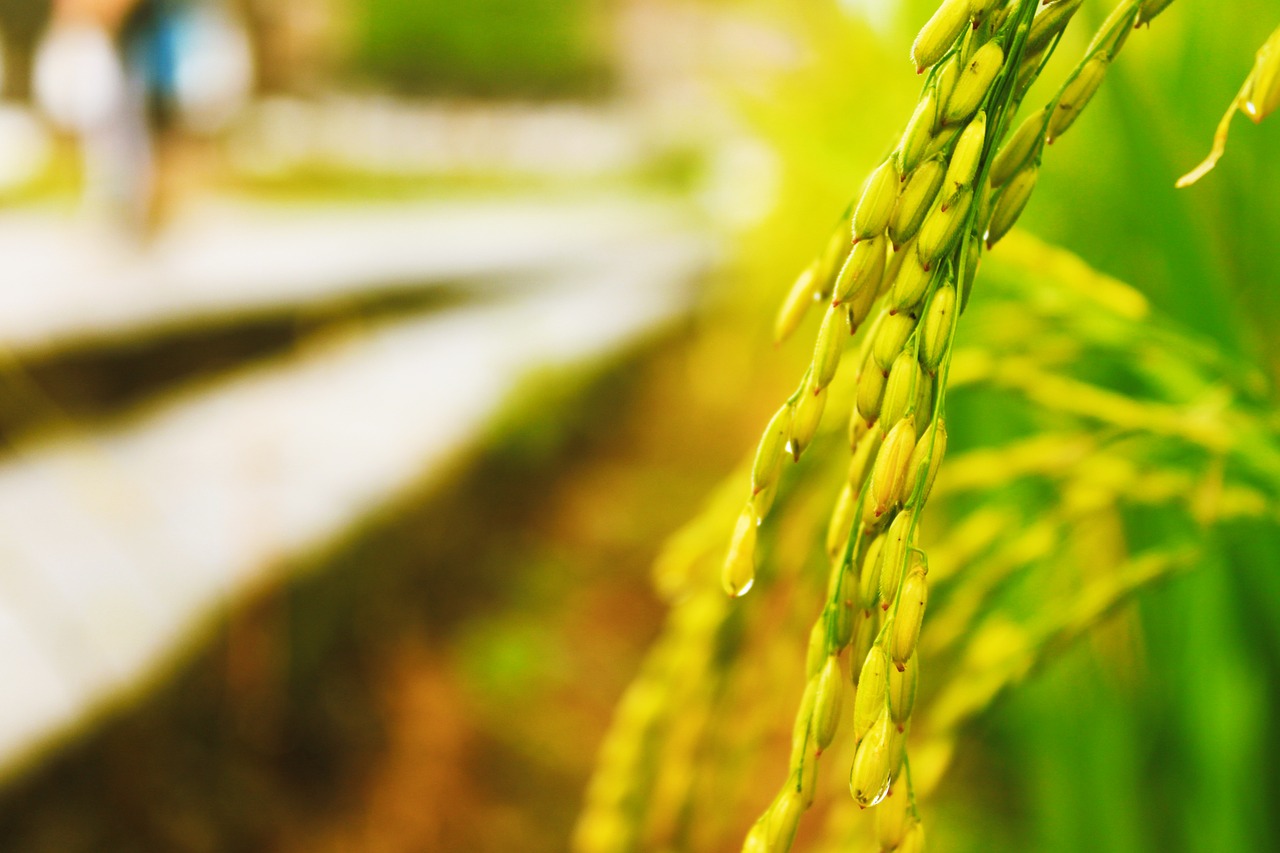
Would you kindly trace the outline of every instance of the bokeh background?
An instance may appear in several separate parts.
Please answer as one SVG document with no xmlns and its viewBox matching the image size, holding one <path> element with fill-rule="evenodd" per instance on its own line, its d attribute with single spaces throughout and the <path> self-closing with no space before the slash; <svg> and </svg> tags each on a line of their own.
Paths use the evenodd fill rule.
<svg viewBox="0 0 1280 853">
<path fill-rule="evenodd" d="M 0 849 L 16 851 L 564 851 L 600 740 L 666 609 L 649 578 L 659 547 L 736 465 L 808 359 L 807 343 L 769 344 L 774 307 L 911 112 L 918 86 L 906 49 L 933 4 L 916 0 L 143 0 L 2 0 L 3 98 L 0 115 L 0 687 Z M 944 790 L 937 850 L 1199 851 L 1280 849 L 1280 739 L 1280 537 L 1273 521 L 1215 530 L 1197 568 L 1150 589 L 1124 614 L 1125 658 L 1089 642 L 1054 659 L 967 727 L 956 777 Z M 1200 186 L 1175 192 L 1172 182 L 1206 153 L 1215 123 L 1280 15 L 1270 0 L 1181 0 L 1131 43 L 1076 130 L 1051 150 L 1023 227 L 1145 293 L 1162 321 L 1274 381 L 1280 364 L 1280 123 L 1237 123 L 1227 158 Z M 970 407 L 962 434 L 1003 431 L 1000 408 Z M 1092 27 L 1076 26 L 1062 49 L 1078 53 Z M 1106 3 L 1086 2 L 1079 21 L 1100 23 Z"/>
</svg>

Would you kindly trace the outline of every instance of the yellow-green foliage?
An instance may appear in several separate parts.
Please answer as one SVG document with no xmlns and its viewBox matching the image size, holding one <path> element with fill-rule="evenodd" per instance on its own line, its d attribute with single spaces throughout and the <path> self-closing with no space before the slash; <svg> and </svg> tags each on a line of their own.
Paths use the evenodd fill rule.
<svg viewBox="0 0 1280 853">
<path fill-rule="evenodd" d="M 1019 0 L 993 4 L 946 1 L 921 32 L 911 56 L 929 74 L 895 151 L 876 165 L 847 213 L 786 297 L 774 330 L 779 340 L 802 331 L 805 304 L 825 304 L 812 360 L 750 460 L 750 488 L 739 475 L 675 541 L 661 563 L 662 588 L 672 600 L 672 622 L 639 682 L 652 702 L 641 726 L 624 702 L 581 819 L 577 850 L 712 849 L 736 834 L 750 851 L 786 851 L 800 838 L 808 849 L 923 849 L 927 806 L 950 769 L 964 725 L 1048 657 L 1124 610 L 1137 591 L 1198 563 L 1215 527 L 1243 517 L 1279 521 L 1280 443 L 1265 381 L 1238 362 L 1231 371 L 1200 341 L 1157 320 L 1138 291 L 1094 271 L 1076 257 L 1012 230 L 1044 169 L 1045 146 L 1072 128 L 1103 85 L 1136 24 L 1148 22 L 1169 4 L 1124 0 L 1111 11 L 1050 99 L 1018 124 L 1017 111 L 1074 21 L 1079 2 Z M 790 756 L 778 790 L 768 805 L 755 801 L 750 780 L 775 770 L 762 759 L 784 687 L 791 690 Z M 962 437 L 946 461 L 948 402 L 987 399 L 1011 428 Z M 1155 541 L 1129 535 L 1127 514 L 1157 506 L 1186 521 Z M 700 721 L 701 741 L 669 765 L 662 750 L 692 719 Z M 982 249 L 999 242 L 1004 260 L 976 278 L 984 297 L 968 303 Z M 1093 364 L 1119 364 L 1123 381 L 1111 385 L 1084 369 Z M 709 604 L 719 573 L 740 602 Z M 808 827 L 803 812 L 822 802 L 822 825 Z M 797 474 L 782 462 L 783 449 L 806 462 Z M 664 660 L 686 641 L 692 663 Z M 683 640 L 695 607 L 703 634 Z M 655 795 L 679 787 L 684 798 L 673 803 Z M 764 806 L 753 824 L 741 817 L 751 806 Z M 678 787 L 671 779 L 693 772 L 697 780 Z M 838 427 L 822 420 L 824 411 L 840 414 Z M 847 774 L 849 797 L 832 778 Z M 798 649 L 809 619 L 807 655 Z M 825 501 L 829 523 L 813 518 Z"/>
</svg>

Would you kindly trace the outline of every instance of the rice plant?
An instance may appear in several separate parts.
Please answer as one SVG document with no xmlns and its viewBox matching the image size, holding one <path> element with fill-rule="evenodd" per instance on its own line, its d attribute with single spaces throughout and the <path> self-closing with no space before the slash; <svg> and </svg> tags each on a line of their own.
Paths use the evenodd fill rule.
<svg viewBox="0 0 1280 853">
<path fill-rule="evenodd" d="M 919 31 L 909 57 L 924 83 L 907 125 L 781 301 L 773 331 L 779 343 L 798 333 L 809 314 L 819 312 L 811 358 L 794 390 L 770 417 L 757 446 L 697 518 L 672 538 L 655 567 L 656 584 L 671 603 L 670 619 L 620 706 L 599 758 L 574 840 L 579 852 L 719 848 L 736 836 L 743 851 L 924 849 L 931 801 L 954 763 L 963 728 L 1007 690 L 1081 637 L 1096 636 L 1139 591 L 1200 564 L 1217 528 L 1240 519 L 1280 520 L 1280 437 L 1266 374 L 1155 315 L 1137 289 L 1098 273 L 1074 255 L 1014 230 L 1043 171 L 1054 168 L 1049 146 L 1075 126 L 1134 38 L 1155 38 L 1172 0 L 1126 0 L 1114 6 L 1046 103 L 1028 97 L 1076 21 L 1082 0 L 945 0 Z M 1260 121 L 1280 105 L 1280 34 L 1261 48 L 1220 129 L 1210 159 L 1179 184 L 1203 177 L 1221 155 L 1235 111 Z M 983 400 L 1016 428 L 949 452 L 948 407 Z M 1155 507 L 1180 521 L 1155 536 L 1134 534 L 1126 519 Z M 753 821 L 741 819 L 761 773 L 774 773 L 776 793 Z M 998 245 L 1002 267 L 989 276 L 983 260 Z M 774 742 L 783 719 L 789 720 L 787 749 Z M 781 768 L 758 756 L 786 752 Z"/>
</svg>

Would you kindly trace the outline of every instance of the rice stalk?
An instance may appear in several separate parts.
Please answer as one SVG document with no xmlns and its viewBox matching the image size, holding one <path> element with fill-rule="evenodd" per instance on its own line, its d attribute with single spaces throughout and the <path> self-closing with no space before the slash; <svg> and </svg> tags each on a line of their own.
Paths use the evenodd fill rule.
<svg viewBox="0 0 1280 853">
<path fill-rule="evenodd" d="M 855 635 L 853 609 L 865 601 L 873 572 L 884 617 L 872 645 L 887 650 L 900 674 L 914 655 L 927 599 L 927 559 L 913 544 L 919 508 L 924 506 L 945 452 L 945 395 L 960 283 L 970 287 L 980 259 L 979 237 L 991 247 L 1008 232 L 1030 199 L 1044 146 L 1064 134 L 1089 103 L 1142 11 L 1142 2 L 1120 3 L 1095 36 L 1086 54 L 1031 130 L 1014 135 L 1015 148 L 1005 148 L 998 191 L 988 177 L 1013 114 L 1052 53 L 1078 4 L 1015 0 L 995 11 L 994 4 L 945 0 L 917 37 L 911 53 L 919 72 L 931 69 L 920 101 L 895 151 L 873 170 L 853 208 L 845 260 L 829 286 L 816 286 L 802 274 L 803 290 L 833 295 L 822 322 L 812 362 L 797 390 L 771 422 L 758 448 L 751 498 L 741 515 L 723 574 L 724 587 L 733 595 L 744 594 L 754 582 L 754 528 L 763 522 L 779 477 L 782 445 L 798 460 L 816 433 L 843 353 L 837 320 L 842 310 L 850 333 L 858 330 L 879 298 L 885 304 L 863 343 L 850 435 L 856 457 L 862 446 L 876 448 L 842 491 L 828 530 L 828 550 L 833 556 L 826 603 L 811 635 L 808 695 L 815 695 L 822 676 L 833 671 Z M 811 768 L 833 737 L 838 709 L 801 702 L 788 782 L 750 831 L 744 849 L 789 850 L 799 814 L 813 800 Z M 860 806 L 874 806 L 887 795 L 903 764 L 902 749 L 910 714 L 899 713 L 894 726 L 888 700 L 879 700 L 880 713 L 869 726 L 857 726 L 850 789 Z M 783 331 L 796 327 L 794 288 L 776 326 Z M 854 667 L 855 694 L 866 691 L 860 667 Z M 847 530 L 844 550 L 838 553 L 839 534 Z"/>
<path fill-rule="evenodd" d="M 1280 28 L 1276 29 L 1256 53 L 1253 68 L 1218 124 L 1210 153 L 1200 164 L 1177 180 L 1175 187 L 1183 188 L 1193 185 L 1215 168 L 1218 162 L 1225 153 L 1231 123 L 1237 112 L 1244 112 L 1256 125 L 1280 106 Z"/>
</svg>

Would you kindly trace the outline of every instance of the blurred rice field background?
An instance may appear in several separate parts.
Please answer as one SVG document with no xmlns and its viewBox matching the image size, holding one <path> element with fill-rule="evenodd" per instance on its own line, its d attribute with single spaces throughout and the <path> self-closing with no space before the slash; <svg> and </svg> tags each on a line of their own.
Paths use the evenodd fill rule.
<svg viewBox="0 0 1280 853">
<path fill-rule="evenodd" d="M 0 1 L 4 77 L 0 121 L 0 434 L 0 851 L 565 851 L 612 712 L 668 612 L 650 572 L 662 545 L 740 462 L 808 359 L 811 330 L 779 349 L 769 344 L 774 308 L 910 113 L 919 85 L 906 48 L 935 3 L 870 0 L 196 0 L 131 3 Z M 964 726 L 932 814 L 931 846 L 942 851 L 1200 851 L 1280 849 L 1280 739 L 1280 516 L 1269 506 L 1203 534 L 1195 565 L 1147 588 L 1103 625 L 1055 655 Z M 975 317 L 1035 289 L 1052 244 L 1143 294 L 1158 327 L 1213 354 L 1224 387 L 1240 372 L 1272 428 L 1279 355 L 1280 122 L 1239 123 L 1218 171 L 1188 191 L 1172 183 L 1206 153 L 1215 124 L 1280 13 L 1268 0 L 1180 0 L 1128 48 L 1079 127 L 1048 155 L 1018 250 L 994 253 L 974 292 Z M 959 449 L 993 445 L 1055 426 L 980 388 L 957 391 L 951 428 Z M 803 666 L 804 630 L 780 619 L 761 703 L 782 731 L 800 695 L 785 666 Z M 1178 539 L 1187 519 L 1165 506 L 1122 519 L 1135 544 Z M 736 849 L 752 816 L 725 808 L 723 833 L 688 833 L 668 849 Z M 739 781 L 749 802 L 768 797 L 785 756 L 759 737 L 760 776 Z M 1099 382 L 1123 389 L 1132 376 L 1121 358 L 1079 366 Z M 1088 0 L 1067 40 L 1078 51 L 1109 5 Z M 981 349 L 985 327 L 975 322 L 960 343 Z M 1107 543 L 1079 542 L 1082 563 Z"/>
</svg>

